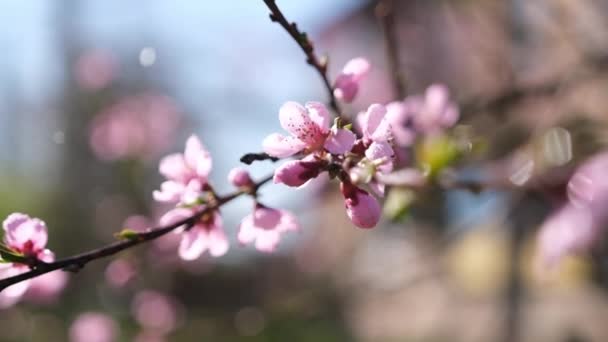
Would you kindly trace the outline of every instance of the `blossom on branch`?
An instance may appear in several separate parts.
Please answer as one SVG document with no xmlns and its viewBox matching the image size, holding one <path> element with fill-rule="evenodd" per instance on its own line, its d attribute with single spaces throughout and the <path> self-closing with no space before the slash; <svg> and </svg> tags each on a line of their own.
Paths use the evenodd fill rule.
<svg viewBox="0 0 608 342">
<path fill-rule="evenodd" d="M 263 252 L 273 252 L 276 248 L 283 234 L 289 231 L 295 231 L 300 228 L 295 218 L 290 212 L 267 207 L 261 204 L 257 203 L 252 214 L 250 214 L 243 218 L 239 227 L 238 240 L 243 244 L 255 243 L 256 249 Z"/>
<path fill-rule="evenodd" d="M 371 67 L 370 63 L 365 58 L 359 57 L 351 60 L 346 63 L 341 73 L 337 77 L 334 84 L 334 89 L 333 93 L 336 98 L 340 100 L 348 103 L 353 101 L 359 91 L 360 83 L 365 77 L 368 74 Z"/>
</svg>

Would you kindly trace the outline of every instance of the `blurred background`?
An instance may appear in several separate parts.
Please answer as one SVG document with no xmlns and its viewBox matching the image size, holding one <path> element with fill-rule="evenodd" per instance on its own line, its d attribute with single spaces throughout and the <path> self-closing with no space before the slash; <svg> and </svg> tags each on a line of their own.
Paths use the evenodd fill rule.
<svg viewBox="0 0 608 342">
<path fill-rule="evenodd" d="M 268 185 L 261 190 L 265 204 L 294 211 L 304 228 L 281 243 L 278 253 L 267 256 L 235 243 L 238 221 L 252 210 L 250 199 L 238 199 L 222 209 L 232 246 L 226 257 L 185 262 L 176 257 L 177 237 L 173 235 L 89 265 L 79 273 L 58 277 L 55 289 L 31 289 L 20 304 L 0 310 L 0 341 L 70 341 L 129 341 L 608 341 L 607 263 L 602 248 L 585 257 L 569 257 L 550 270 L 537 266 L 535 231 L 553 204 L 550 197 L 511 191 L 430 190 L 416 195 L 416 202 L 372 231 L 356 229 L 347 219 L 338 187 L 321 182 L 305 189 L 287 191 L 284 186 Z M 114 241 L 113 234 L 125 226 L 137 228 L 155 224 L 166 208 L 153 203 L 151 193 L 161 183 L 157 162 L 167 153 L 181 151 L 186 137 L 198 133 L 214 157 L 213 183 L 220 194 L 232 191 L 225 176 L 244 153 L 260 151 L 262 138 L 279 130 L 278 109 L 283 102 L 327 99 L 319 77 L 305 62 L 301 51 L 280 27 L 270 22 L 263 1 L 8 1 L 0 2 L 0 130 L 0 218 L 18 210 L 44 219 L 49 227 L 49 246 L 60 258 Z M 399 50 L 409 93 L 421 93 L 430 83 L 446 83 L 461 106 L 461 129 L 488 146 L 467 165 L 475 165 L 532 149 L 547 133 L 568 138 L 567 167 L 602 148 L 608 140 L 604 126 L 608 117 L 608 0 L 402 0 L 393 2 Z M 311 36 L 317 52 L 329 54 L 331 79 L 351 57 L 366 56 L 374 68 L 347 113 L 355 114 L 371 103 L 395 100 L 375 0 L 277 1 L 286 16 Z M 261 178 L 273 170 L 272 162 L 249 166 L 253 175 Z M 564 179 L 557 176 L 553 188 L 563 188 Z"/>
</svg>

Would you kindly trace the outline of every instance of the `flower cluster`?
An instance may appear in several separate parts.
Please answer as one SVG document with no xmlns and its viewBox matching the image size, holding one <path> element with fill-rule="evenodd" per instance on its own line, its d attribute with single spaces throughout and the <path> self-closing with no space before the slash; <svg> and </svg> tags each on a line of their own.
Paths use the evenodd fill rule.
<svg viewBox="0 0 608 342">
<path fill-rule="evenodd" d="M 360 131 L 359 136 L 351 131 L 351 125 L 343 126 L 339 119 L 330 127 L 330 113 L 322 103 L 310 102 L 303 105 L 293 102 L 287 102 L 279 109 L 279 122 L 289 135 L 274 133 L 265 138 L 262 144 L 265 152 L 271 156 L 281 158 L 296 156 L 296 160 L 288 161 L 275 170 L 274 181 L 292 187 L 301 187 L 324 172 L 340 180 L 347 215 L 355 225 L 361 228 L 372 228 L 379 222 L 381 215 L 381 205 L 376 197 L 384 197 L 387 182 L 383 180 L 402 173 L 393 173 L 398 160 L 405 169 L 407 177 L 399 177 L 403 185 L 419 184 L 424 178 L 411 164 L 404 155 L 419 136 L 438 134 L 455 123 L 458 118 L 458 108 L 450 99 L 446 86 L 431 85 L 423 96 L 416 95 L 386 105 L 371 104 L 365 112 L 358 115 L 357 120 Z M 357 58 L 348 62 L 334 84 L 334 95 L 345 102 L 351 102 L 358 91 L 360 82 L 369 71 L 371 65 L 364 58 Z"/>
<path fill-rule="evenodd" d="M 17 275 L 28 271 L 32 265 L 42 262 L 50 262 L 54 261 L 54 255 L 46 246 L 48 238 L 46 223 L 37 218 L 33 218 L 21 213 L 13 213 L 6 218 L 3 223 L 4 239 L 2 258 L 0 266 L 0 278 L 5 278 Z M 64 273 L 56 271 L 35 279 L 24 281 L 9 287 L 4 291 L 0 293 L 0 307 L 8 307 L 20 300 L 24 295 L 31 294 L 43 300 L 54 296 L 64 287 L 66 279 Z"/>
<path fill-rule="evenodd" d="M 229 248 L 229 242 L 224 230 L 222 218 L 218 206 L 221 199 L 217 197 L 209 181 L 209 177 L 212 167 L 212 158 L 197 136 L 192 136 L 187 140 L 184 153 L 178 153 L 167 156 L 161 160 L 159 169 L 161 174 L 168 179 L 161 184 L 161 189 L 153 193 L 154 198 L 160 202 L 176 204 L 176 207 L 161 217 L 160 222 L 164 225 L 170 225 L 198 215 L 195 223 L 178 231 L 182 234 L 179 250 L 180 257 L 185 260 L 195 260 L 205 252 L 215 257 L 223 256 Z M 279 243 L 281 235 L 285 232 L 297 229 L 297 224 L 294 217 L 288 212 L 265 207 L 256 201 L 255 209 L 252 214 L 245 217 L 241 223 L 238 235 L 238 240 L 245 245 L 255 241 L 256 248 L 261 251 L 270 252 L 274 250 Z M 228 180 L 236 187 L 250 192 L 256 186 L 247 171 L 238 168 L 231 171 L 228 176 Z M 204 212 L 209 206 L 213 208 L 211 212 Z M 202 216 L 197 214 L 203 212 Z"/>
</svg>

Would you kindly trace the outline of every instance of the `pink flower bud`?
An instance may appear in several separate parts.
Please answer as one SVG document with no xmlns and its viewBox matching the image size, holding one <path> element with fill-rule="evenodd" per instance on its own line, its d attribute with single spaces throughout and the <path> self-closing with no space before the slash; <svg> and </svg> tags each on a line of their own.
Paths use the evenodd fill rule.
<svg viewBox="0 0 608 342">
<path fill-rule="evenodd" d="M 345 102 L 352 102 L 357 94 L 361 80 L 366 76 L 370 69 L 370 63 L 364 58 L 359 57 L 351 60 L 344 66 L 342 73 L 337 76 L 334 86 L 334 95 L 339 99 Z"/>
<path fill-rule="evenodd" d="M 253 182 L 249 175 L 248 171 L 245 170 L 237 167 L 238 168 L 234 168 L 229 172 L 228 177 L 229 182 L 236 187 L 240 187 L 251 186 L 253 185 Z"/>
<path fill-rule="evenodd" d="M 322 170 L 323 162 L 315 160 L 296 160 L 287 162 L 275 170 L 273 181 L 276 183 L 282 183 L 291 187 L 298 187 L 303 185 L 311 179 L 317 177 Z"/>
<path fill-rule="evenodd" d="M 381 208 L 379 202 L 367 192 L 357 187 L 352 184 L 343 182 L 341 185 L 341 190 L 344 196 L 347 215 L 355 225 L 361 228 L 373 228 L 379 221 L 381 213 Z"/>
</svg>

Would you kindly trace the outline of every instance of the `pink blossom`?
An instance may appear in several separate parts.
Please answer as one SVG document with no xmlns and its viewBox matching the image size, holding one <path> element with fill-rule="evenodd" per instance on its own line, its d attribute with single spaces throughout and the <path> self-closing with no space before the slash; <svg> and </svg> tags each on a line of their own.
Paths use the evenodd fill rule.
<svg viewBox="0 0 608 342">
<path fill-rule="evenodd" d="M 329 113 L 323 104 L 316 102 L 308 102 L 303 106 L 295 102 L 287 102 L 279 109 L 279 119 L 282 127 L 292 135 L 286 136 L 278 133 L 274 133 L 266 137 L 263 142 L 263 148 L 265 152 L 272 156 L 280 158 L 288 157 L 301 152 L 308 153 L 325 149 L 331 153 L 340 154 L 350 150 L 355 139 L 354 134 L 348 130 L 335 128 L 330 130 L 330 117 Z"/>
<path fill-rule="evenodd" d="M 251 178 L 248 171 L 245 170 L 237 167 L 238 168 L 234 168 L 229 172 L 228 177 L 229 182 L 236 187 L 241 187 L 252 186 L 254 183 Z"/>
<path fill-rule="evenodd" d="M 32 280 L 27 280 L 8 287 L 1 292 L 0 293 L 0 308 L 7 308 L 17 303 L 23 296 L 29 287 Z M 11 277 L 28 271 L 29 269 L 27 266 L 19 264 L 9 263 L 0 263 L 0 279 Z"/>
<path fill-rule="evenodd" d="M 222 219 L 218 212 L 214 211 L 213 213 L 204 215 L 189 229 L 183 232 L 179 248 L 179 255 L 184 260 L 193 260 L 198 258 L 203 252 L 208 251 L 213 257 L 218 257 L 224 255 L 227 251 L 229 247 L 228 241 L 223 229 L 223 224 Z M 178 207 L 166 213 L 160 220 L 161 225 L 169 225 L 178 222 L 194 215 L 197 211 L 193 208 L 182 208 Z"/>
<path fill-rule="evenodd" d="M 70 342 L 113 342 L 118 340 L 119 328 L 115 321 L 109 316 L 105 314 L 96 312 L 86 312 L 79 315 L 75 321 L 72 324 L 69 330 Z"/>
<path fill-rule="evenodd" d="M 348 103 L 353 101 L 358 92 L 361 80 L 368 74 L 371 67 L 369 62 L 364 58 L 358 57 L 360 58 L 355 58 L 346 63 L 341 73 L 338 75 L 334 84 L 334 96 L 338 99 Z"/>
<path fill-rule="evenodd" d="M 275 250 L 280 240 L 282 234 L 288 231 L 293 231 L 299 229 L 296 219 L 290 212 L 283 210 L 279 210 L 267 207 L 257 203 L 253 213 L 243 218 L 240 225 L 238 235 L 238 240 L 243 244 L 249 244 L 255 241 L 255 246 L 259 251 L 266 252 L 271 252 Z"/>
<path fill-rule="evenodd" d="M 58 296 L 66 286 L 68 281 L 68 276 L 66 272 L 59 270 L 57 270 L 32 279 L 26 292 L 24 295 L 25 299 L 38 303 L 47 304 L 55 302 Z"/>
<path fill-rule="evenodd" d="M 418 130 L 424 132 L 432 132 L 453 126 L 457 121 L 459 117 L 459 110 L 456 104 L 449 100 L 449 91 L 446 86 L 439 84 L 434 84 L 428 87 L 423 97 L 415 96 L 406 99 L 408 110 L 413 112 L 414 127 Z"/>
<path fill-rule="evenodd" d="M 48 238 L 46 223 L 37 218 L 30 218 L 28 215 L 20 213 L 13 213 L 6 218 L 3 223 L 3 228 L 5 232 L 4 241 L 9 248 L 14 251 L 29 256 L 33 256 L 42 260 L 46 258 L 46 254 L 51 252 L 45 248 Z"/>
<path fill-rule="evenodd" d="M 410 103 L 411 101 L 406 100 L 405 102 L 397 101 L 389 103 L 385 106 L 386 110 L 386 119 L 390 125 L 393 138 L 396 145 L 406 147 L 412 145 L 416 135 L 414 130 L 410 127 L 410 123 L 412 120 L 412 112 Z"/>
<path fill-rule="evenodd" d="M 385 106 L 378 104 L 373 104 L 368 107 L 367 111 L 359 115 L 358 120 L 361 127 L 364 139 L 369 141 L 386 142 L 391 139 L 391 126 L 386 116 L 387 110 Z"/>
<path fill-rule="evenodd" d="M 564 255 L 583 252 L 592 247 L 598 240 L 608 221 L 608 212 L 605 208 L 608 203 L 608 181 L 606 177 L 608 170 L 608 153 L 604 152 L 593 157 L 582 164 L 573 174 L 568 184 L 568 203 L 547 219 L 540 229 L 540 235 L 539 240 L 541 253 L 544 259 L 550 263 L 555 263 Z"/>
<path fill-rule="evenodd" d="M 160 173 L 166 177 L 168 181 L 162 182 L 160 191 L 154 191 L 153 195 L 156 200 L 160 202 L 178 202 L 190 204 L 196 200 L 208 181 L 208 177 L 212 167 L 212 160 L 210 155 L 197 136 L 193 135 L 186 142 L 185 152 L 183 154 L 177 153 L 165 157 L 161 160 L 159 169 Z"/>
<path fill-rule="evenodd" d="M 136 295 L 132 303 L 132 311 L 133 315 L 139 324 L 146 329 L 148 329 L 164 335 L 169 333 L 175 329 L 177 322 L 177 308 L 174 299 L 162 293 L 151 290 L 143 290 Z"/>
<path fill-rule="evenodd" d="M 345 206 L 347 215 L 355 225 L 361 228 L 374 228 L 380 219 L 381 209 L 379 202 L 367 192 L 349 183 L 341 182 L 341 190 L 345 199 Z"/>
<path fill-rule="evenodd" d="M 173 101 L 165 96 L 154 94 L 139 94 L 121 99 L 116 103 L 106 108 L 94 117 L 90 129 L 89 143 L 95 155 L 103 161 L 112 161 L 133 158 L 150 158 L 155 157 L 169 147 L 175 136 L 179 122 L 180 115 Z"/>
<path fill-rule="evenodd" d="M 300 160 L 288 161 L 275 170 L 273 179 L 274 183 L 282 183 L 291 187 L 299 187 L 305 184 L 310 180 L 318 176 L 322 169 L 322 167 L 326 164 L 324 161 L 318 160 L 312 155 Z"/>
</svg>

